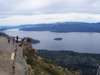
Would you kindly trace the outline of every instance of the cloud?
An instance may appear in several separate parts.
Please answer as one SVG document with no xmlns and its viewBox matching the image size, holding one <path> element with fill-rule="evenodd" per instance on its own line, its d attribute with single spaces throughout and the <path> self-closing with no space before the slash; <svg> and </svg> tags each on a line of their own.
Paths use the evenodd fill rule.
<svg viewBox="0 0 100 75">
<path fill-rule="evenodd" d="M 98 0 L 52 0 L 54 1 L 50 0 L 0 0 L 0 7 L 1 5 L 0 10 L 0 16 L 11 15 L 27 15 L 40 14 L 55 13 L 68 13 L 72 12 L 71 13 L 73 12 L 78 13 L 76 12 L 80 13 L 78 12 L 85 13 L 93 13 L 97 14 L 95 13 L 100 13 L 100 8 L 99 10 L 100 6 L 100 1 Z"/>
<path fill-rule="evenodd" d="M 47 23 L 56 22 L 73 21 L 77 21 L 94 22 L 100 22 L 100 17 L 99 19 L 100 15 L 99 16 L 100 12 L 100 1 L 98 0 L 52 0 L 54 1 L 50 0 L 0 0 L 0 24 L 3 25 L 9 25 L 24 24 L 33 23 L 31 24 L 36 23 Z"/>
<path fill-rule="evenodd" d="M 45 23 L 49 23 L 64 22 L 92 22 L 90 23 L 95 22 L 100 22 L 100 14 L 90 14 L 84 13 L 86 14 L 82 13 L 68 13 L 66 14 L 54 14 L 40 15 L 34 15 L 30 16 L 26 15 L 28 16 L 24 16 L 18 15 L 20 16 L 16 15 L 18 16 L 12 16 L 5 18 L 0 19 L 0 25 L 14 25 L 29 24 L 36 24 Z"/>
<path fill-rule="evenodd" d="M 25 12 L 28 13 L 26 12 L 32 13 L 34 10 L 34 12 L 45 7 L 49 5 L 49 0 L 27 0 L 20 2 L 17 7 L 16 5 L 14 11 L 17 12 Z"/>
</svg>

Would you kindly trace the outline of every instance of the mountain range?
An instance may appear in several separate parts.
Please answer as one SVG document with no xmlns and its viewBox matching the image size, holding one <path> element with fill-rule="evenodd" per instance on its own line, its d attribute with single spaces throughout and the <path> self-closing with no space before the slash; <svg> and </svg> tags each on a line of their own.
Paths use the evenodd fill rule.
<svg viewBox="0 0 100 75">
<path fill-rule="evenodd" d="M 58 23 L 44 24 L 30 24 L 15 26 L 2 26 L 1 25 L 0 30 L 4 30 L 9 29 L 18 28 L 19 30 L 26 31 L 45 31 L 58 32 L 100 32 L 100 23 L 91 23 L 77 22 L 65 22 L 63 23 Z"/>
</svg>

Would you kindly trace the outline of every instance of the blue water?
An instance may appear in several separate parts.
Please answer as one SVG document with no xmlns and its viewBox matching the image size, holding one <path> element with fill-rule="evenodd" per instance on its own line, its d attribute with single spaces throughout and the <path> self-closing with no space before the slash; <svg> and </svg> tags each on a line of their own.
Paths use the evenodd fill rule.
<svg viewBox="0 0 100 75">
<path fill-rule="evenodd" d="M 62 33 L 58 33 L 46 31 L 41 31 L 43 32 L 37 31 L 20 31 L 17 29 L 11 29 L 13 30 L 9 30 L 3 31 L 6 33 L 11 36 L 15 36 L 17 35 L 21 37 L 29 37 L 40 40 L 40 43 L 38 44 L 33 44 L 33 47 L 37 49 L 41 49 L 56 50 L 70 50 L 78 52 L 87 53 L 100 53 L 100 33 L 90 33 L 76 32 Z M 56 38 L 63 38 L 63 40 L 59 41 L 53 40 Z"/>
</svg>

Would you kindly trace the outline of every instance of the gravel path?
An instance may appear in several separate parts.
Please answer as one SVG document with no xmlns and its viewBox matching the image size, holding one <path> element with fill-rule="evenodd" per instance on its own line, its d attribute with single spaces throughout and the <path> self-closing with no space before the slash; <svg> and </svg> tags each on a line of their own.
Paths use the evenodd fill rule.
<svg viewBox="0 0 100 75">
<path fill-rule="evenodd" d="M 17 51 L 15 63 L 15 74 L 13 75 L 26 75 L 26 73 L 25 73 L 27 69 L 26 70 L 27 66 L 26 63 L 23 57 L 22 56 L 22 48 L 18 46 L 18 44 L 17 43 L 13 43 L 12 39 L 11 41 L 10 39 L 10 43 L 8 43 L 8 39 L 4 37 L 0 37 L 0 75 L 12 75 L 12 66 L 13 60 L 12 62 L 11 57 L 12 51 L 13 53 L 16 48 L 16 44 L 17 46 Z"/>
</svg>

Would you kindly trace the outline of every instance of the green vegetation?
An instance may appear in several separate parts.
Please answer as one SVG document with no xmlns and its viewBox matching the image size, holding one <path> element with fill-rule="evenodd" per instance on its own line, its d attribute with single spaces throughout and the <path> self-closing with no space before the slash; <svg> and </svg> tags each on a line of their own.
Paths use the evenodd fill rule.
<svg viewBox="0 0 100 75">
<path fill-rule="evenodd" d="M 30 57 L 27 61 L 30 66 L 31 64 L 32 70 L 32 74 L 35 75 L 73 75 L 75 72 L 74 73 L 70 71 L 59 66 L 59 67 L 53 64 L 47 63 L 45 61 L 36 59 L 33 58 L 33 60 L 31 59 L 30 61 Z"/>
<path fill-rule="evenodd" d="M 44 58 L 52 60 L 52 61 L 58 65 L 59 65 L 66 68 L 66 67 L 70 70 L 80 70 L 82 74 L 83 75 L 96 75 L 96 73 L 98 66 L 100 63 L 100 54 L 95 54 L 83 53 L 79 53 L 71 51 L 61 51 L 63 50 L 59 51 L 52 51 L 48 50 L 50 51 L 44 50 L 39 50 L 38 52 L 40 53 L 38 54 Z"/>
<path fill-rule="evenodd" d="M 24 52 L 25 50 L 26 52 L 27 53 L 23 52 L 25 53 L 24 56 L 28 65 L 30 65 L 30 67 L 29 71 L 30 75 L 80 75 L 80 73 L 77 69 L 77 71 L 71 70 L 73 71 L 70 71 L 66 68 L 60 67 L 62 66 L 55 65 L 53 61 L 49 59 L 46 59 L 41 57 L 35 53 L 33 53 L 35 52 L 31 50 L 35 50 L 30 48 L 25 48 Z"/>
</svg>

